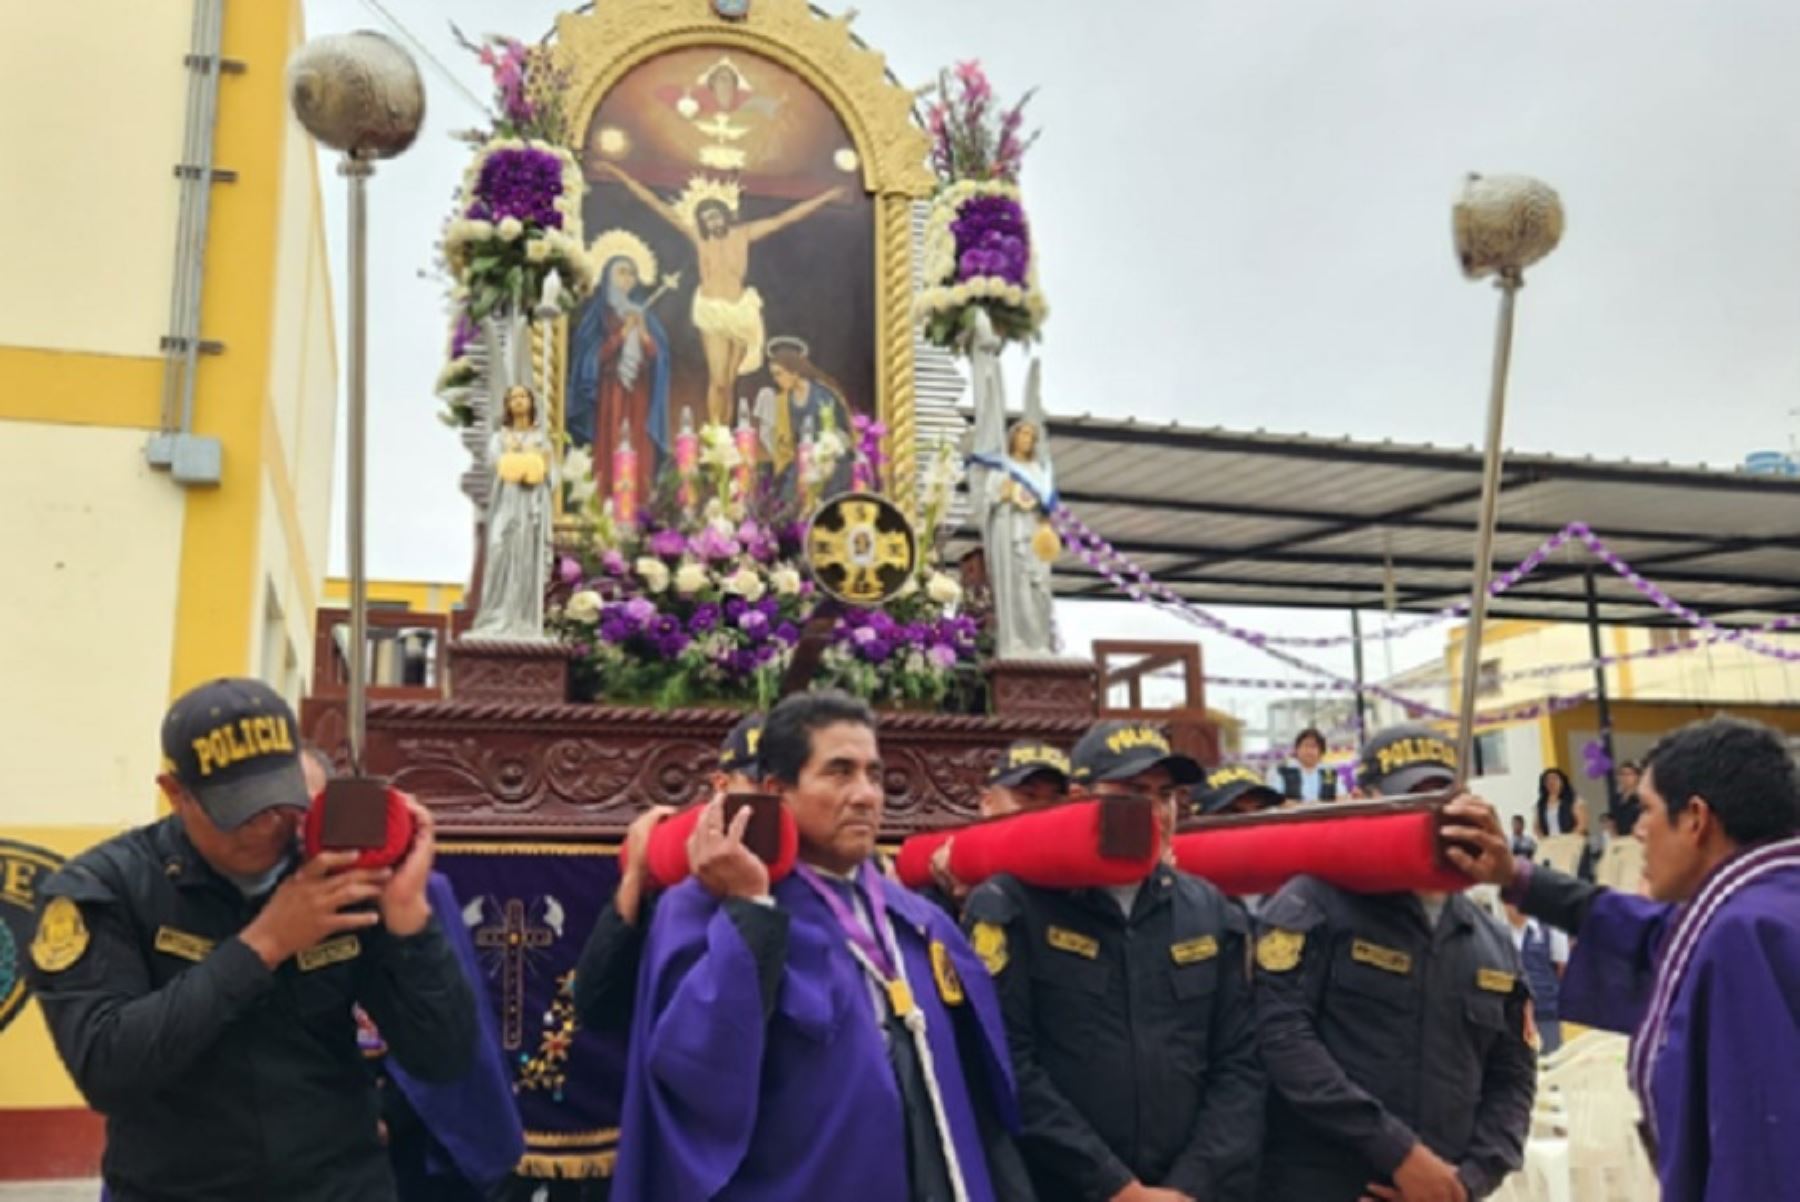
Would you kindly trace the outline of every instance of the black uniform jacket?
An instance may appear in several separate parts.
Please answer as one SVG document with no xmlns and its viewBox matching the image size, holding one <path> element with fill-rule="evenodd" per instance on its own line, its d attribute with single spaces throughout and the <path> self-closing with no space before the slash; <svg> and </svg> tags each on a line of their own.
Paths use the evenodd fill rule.
<svg viewBox="0 0 1800 1202">
<path fill-rule="evenodd" d="M 1434 929 L 1419 899 L 1412 894 L 1360 895 L 1346 893 L 1311 877 L 1297 877 L 1263 905 L 1258 917 L 1255 976 L 1258 1037 L 1272 1096 L 1259 1197 L 1268 1202 L 1355 1202 L 1369 1182 L 1385 1182 L 1419 1140 L 1456 1168 L 1472 1198 L 1487 1196 L 1521 1162 L 1535 1087 L 1535 1058 L 1522 1036 L 1526 990 L 1516 952 L 1506 931 L 1462 895 L 1451 895 Z"/>
<path fill-rule="evenodd" d="M 1243 913 L 1206 882 L 1163 866 L 1142 884 L 1128 919 L 1114 896 L 1105 890 L 1054 891 L 1032 887 L 1002 875 L 974 890 L 964 912 L 969 937 L 996 979 L 1020 1093 L 1025 1158 L 1043 1202 L 1102 1202 L 1131 1181 L 1177 1189 L 1208 1202 L 1245 1202 L 1254 1188 L 1265 1087 L 1256 1057 L 1246 964 L 1248 925 Z"/>
<path fill-rule="evenodd" d="M 424 1080 L 451 1080 L 467 1071 L 478 1035 L 472 993 L 436 921 L 415 936 L 395 939 L 379 925 L 325 941 L 270 970 L 237 935 L 260 908 L 204 863 L 174 816 L 110 840 L 71 861 L 42 887 L 41 911 L 73 901 L 85 932 L 71 939 L 66 918 L 59 918 L 56 972 L 33 967 L 33 983 L 61 1057 L 90 1105 L 108 1118 L 103 1173 L 113 1201 L 246 1199 L 355 1201 L 393 1198 L 394 1188 L 377 1132 L 378 1102 L 358 1048 L 352 1002 L 363 1005 L 401 1065 Z"/>
</svg>

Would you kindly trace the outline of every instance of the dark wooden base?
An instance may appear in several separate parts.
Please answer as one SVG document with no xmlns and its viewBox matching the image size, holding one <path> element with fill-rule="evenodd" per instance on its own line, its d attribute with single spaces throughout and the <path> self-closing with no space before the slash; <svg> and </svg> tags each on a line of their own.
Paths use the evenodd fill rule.
<svg viewBox="0 0 1800 1202">
<path fill-rule="evenodd" d="M 522 704 L 558 704 L 570 700 L 570 650 L 557 642 L 487 641 L 464 637 L 449 645 L 450 687 L 453 695 L 461 701 L 498 701 Z"/>
<path fill-rule="evenodd" d="M 685 804 L 701 795 L 721 741 L 741 712 L 727 709 L 658 710 L 593 704 L 519 702 L 506 695 L 472 699 L 460 674 L 455 701 L 369 701 L 364 766 L 430 805 L 445 833 L 469 837 L 564 839 L 614 836 L 647 804 Z M 984 717 L 894 711 L 880 716 L 887 802 L 884 838 L 971 821 L 986 774 L 1002 749 L 1014 739 L 1037 738 L 1068 748 L 1088 724 L 1089 717 Z M 343 698 L 309 698 L 302 708 L 302 725 L 307 738 L 342 762 L 347 730 Z"/>
<path fill-rule="evenodd" d="M 1091 660 L 1037 660 L 991 661 L 984 666 L 991 705 L 996 714 L 1008 718 L 1044 718 L 1092 723 L 1098 715 L 1099 701 L 1096 666 Z"/>
</svg>

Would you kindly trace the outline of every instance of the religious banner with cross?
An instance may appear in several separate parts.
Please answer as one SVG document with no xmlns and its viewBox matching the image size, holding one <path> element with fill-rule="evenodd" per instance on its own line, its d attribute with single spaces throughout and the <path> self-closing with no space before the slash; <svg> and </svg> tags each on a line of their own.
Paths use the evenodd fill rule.
<svg viewBox="0 0 1800 1202">
<path fill-rule="evenodd" d="M 576 1022 L 569 990 L 572 973 L 587 938 L 618 882 L 617 843 L 508 843 L 447 840 L 439 846 L 437 868 L 450 878 L 476 950 L 526 1135 L 527 1154 L 518 1171 L 523 1177 L 552 1178 L 609 1177 L 614 1159 L 625 1061 L 622 1038 L 583 1031 Z"/>
</svg>

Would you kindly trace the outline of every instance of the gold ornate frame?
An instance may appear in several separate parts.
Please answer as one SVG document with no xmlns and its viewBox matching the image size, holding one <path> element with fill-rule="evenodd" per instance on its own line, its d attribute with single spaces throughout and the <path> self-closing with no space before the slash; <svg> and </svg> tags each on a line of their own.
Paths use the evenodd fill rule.
<svg viewBox="0 0 1800 1202">
<path fill-rule="evenodd" d="M 875 236 L 877 407 L 887 432 L 885 445 L 891 496 L 909 516 L 916 516 L 917 479 L 912 248 L 912 203 L 931 194 L 937 182 L 928 167 L 929 137 L 912 119 L 913 93 L 888 78 L 885 57 L 850 36 L 851 16 L 830 17 L 814 12 L 805 0 L 752 0 L 747 18 L 731 21 L 715 14 L 710 0 L 603 0 L 586 11 L 560 15 L 556 29 L 556 53 L 571 82 L 563 105 L 575 137 L 584 137 L 591 116 L 609 89 L 633 67 L 661 52 L 696 45 L 739 47 L 783 64 L 811 84 L 841 117 L 853 140 L 866 189 L 873 197 Z M 562 360 L 566 352 L 567 320 L 558 323 L 553 380 L 555 413 L 562 413 Z"/>
</svg>

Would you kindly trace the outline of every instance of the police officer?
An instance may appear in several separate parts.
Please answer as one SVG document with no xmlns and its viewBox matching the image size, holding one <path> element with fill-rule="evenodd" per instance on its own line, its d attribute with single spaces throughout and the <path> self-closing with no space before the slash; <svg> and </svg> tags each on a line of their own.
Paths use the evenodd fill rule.
<svg viewBox="0 0 1800 1202">
<path fill-rule="evenodd" d="M 973 944 L 996 979 L 1020 1094 L 1025 1158 L 1042 1202 L 1245 1202 L 1253 1191 L 1265 1086 L 1256 1061 L 1246 971 L 1248 921 L 1214 887 L 1168 866 L 1166 855 L 1178 804 L 1203 773 L 1195 760 L 1173 753 L 1162 731 L 1141 722 L 1105 721 L 1090 728 L 1070 755 L 1077 795 L 1148 794 L 1155 799 L 1165 862 L 1141 883 L 1121 887 L 1062 891 L 1030 887 L 1009 876 L 994 877 L 971 893 L 964 917 Z"/>
<path fill-rule="evenodd" d="M 978 799 L 978 813 L 982 819 L 1000 818 L 1027 811 L 1042 810 L 1068 799 L 1070 768 L 1068 756 L 1056 746 L 1034 739 L 1024 739 L 1012 742 L 992 765 Z M 970 889 L 949 870 L 954 836 L 933 853 L 929 864 L 933 882 L 918 891 L 953 917 L 959 917 Z"/>
<path fill-rule="evenodd" d="M 1239 764 L 1226 764 L 1212 770 L 1191 790 L 1192 812 L 1204 816 L 1255 813 L 1287 804 L 1287 799 L 1282 792 L 1268 785 L 1263 777 L 1250 768 Z"/>
<path fill-rule="evenodd" d="M 1461 894 L 1355 895 L 1302 875 L 1265 902 L 1259 915 L 1255 959 L 1257 1034 L 1272 1094 L 1260 1192 L 1262 1202 L 1355 1202 L 1363 1198 L 1402 1199 L 1406 1202 L 1462 1202 L 1487 1196 L 1521 1163 L 1535 1085 L 1534 1057 L 1524 1038 L 1526 992 L 1517 955 L 1505 930 Z M 1362 757 L 1359 785 L 1367 793 L 1394 795 L 1449 785 L 1456 778 L 1454 749 L 1429 727 L 1394 727 L 1372 738 Z"/>
<path fill-rule="evenodd" d="M 602 911 L 577 963 L 573 991 L 578 1020 L 587 1029 L 622 1034 L 630 1027 L 644 937 L 650 921 L 646 851 L 650 834 L 661 820 L 673 812 L 669 806 L 651 806 L 635 818 L 627 830 L 625 861 L 614 897 Z M 739 720 L 727 734 L 719 749 L 716 769 L 710 776 L 711 793 L 755 792 L 761 787 L 762 773 L 759 750 L 764 714 L 752 713 Z"/>
<path fill-rule="evenodd" d="M 43 887 L 38 936 L 32 945 L 33 982 L 60 1056 L 91 1106 L 108 1118 L 103 1175 L 113 1202 L 155 1199 L 389 1200 L 395 1190 L 377 1133 L 378 1099 L 361 1062 L 352 1005 L 358 1002 L 379 1022 L 393 1055 L 419 1078 L 450 1079 L 464 1073 L 474 1051 L 476 1025 L 473 996 L 431 912 L 425 893 L 434 847 L 431 815 L 410 802 L 418 833 L 406 858 L 392 870 L 354 870 L 355 852 L 327 853 L 300 865 L 294 835 L 306 801 L 294 714 L 280 696 L 259 681 L 226 678 L 197 688 L 175 702 L 162 727 L 166 772 L 157 778 L 174 814 L 108 841 L 71 861 Z"/>
</svg>

